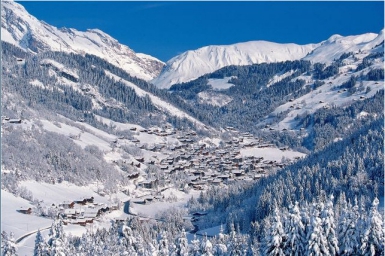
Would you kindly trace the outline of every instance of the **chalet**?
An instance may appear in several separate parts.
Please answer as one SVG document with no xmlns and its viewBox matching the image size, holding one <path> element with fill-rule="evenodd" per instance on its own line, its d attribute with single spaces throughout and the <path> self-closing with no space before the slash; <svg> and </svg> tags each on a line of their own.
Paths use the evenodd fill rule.
<svg viewBox="0 0 385 256">
<path fill-rule="evenodd" d="M 222 179 L 217 178 L 211 181 L 213 182 L 210 182 L 214 185 L 218 185 L 222 184 Z"/>
<path fill-rule="evenodd" d="M 97 209 L 87 208 L 83 214 L 82 217 L 86 219 L 88 218 L 92 218 L 93 219 L 99 216 L 101 213 L 100 209 Z"/>
<path fill-rule="evenodd" d="M 64 209 L 70 209 L 74 208 L 75 202 L 73 201 L 71 202 L 67 201 L 69 202 L 64 202 L 61 204 L 59 204 L 59 207 L 62 207 Z"/>
<path fill-rule="evenodd" d="M 94 201 L 94 197 L 90 197 L 92 198 L 85 198 L 81 200 L 74 201 L 74 203 L 82 205 L 86 205 L 88 203 L 93 203 Z"/>
<path fill-rule="evenodd" d="M 144 163 L 144 157 L 136 157 L 135 160 L 141 163 Z"/>
<path fill-rule="evenodd" d="M 144 181 L 141 183 L 137 185 L 144 187 L 142 188 L 152 189 L 156 187 L 156 185 L 157 187 L 159 182 L 158 179 L 154 179 L 150 180 Z"/>
<path fill-rule="evenodd" d="M 21 124 L 21 119 L 9 119 L 9 123 L 20 124 Z"/>
<path fill-rule="evenodd" d="M 129 174 L 128 175 L 127 177 L 130 179 L 135 179 L 139 177 L 139 173 L 137 172 Z"/>
<path fill-rule="evenodd" d="M 24 209 L 16 210 L 20 213 L 27 214 L 31 214 L 32 212 L 32 208 L 27 208 L 29 209 Z"/>
<path fill-rule="evenodd" d="M 239 177 L 244 175 L 244 172 L 241 170 L 233 170 L 232 173 L 235 177 Z"/>
<path fill-rule="evenodd" d="M 62 214 L 65 218 L 72 219 L 76 219 L 76 216 L 79 215 L 80 212 L 78 211 L 80 210 L 72 209 L 67 208 L 69 209 L 64 209 L 64 212 L 63 210 Z"/>
</svg>

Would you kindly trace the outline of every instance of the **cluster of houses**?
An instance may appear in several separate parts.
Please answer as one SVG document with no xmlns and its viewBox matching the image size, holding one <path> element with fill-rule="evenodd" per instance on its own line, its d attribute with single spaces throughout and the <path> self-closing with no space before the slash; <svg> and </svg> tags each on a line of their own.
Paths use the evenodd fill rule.
<svg viewBox="0 0 385 256">
<path fill-rule="evenodd" d="M 254 156 L 243 156 L 240 151 L 242 148 L 251 148 L 255 147 L 260 148 L 274 147 L 273 145 L 265 142 L 262 139 L 256 138 L 249 133 L 239 133 L 234 128 L 228 127 L 225 130 L 231 134 L 231 139 L 225 140 L 218 146 L 201 142 L 195 132 L 187 131 L 168 132 L 174 134 L 180 143 L 176 145 L 163 145 L 163 150 L 160 152 L 167 153 L 167 157 L 156 162 L 144 162 L 148 165 L 155 165 L 163 175 L 159 178 L 163 180 L 162 185 L 167 185 L 167 182 L 171 182 L 173 175 L 179 172 L 182 172 L 187 175 L 186 184 L 196 190 L 202 190 L 206 187 L 212 185 L 226 185 L 238 181 L 253 181 L 267 175 L 270 171 L 278 169 L 289 163 L 279 163 L 275 161 L 266 160 L 262 157 Z M 138 183 L 139 187 L 150 189 L 159 188 L 160 180 L 153 178 Z M 284 146 L 281 151 L 288 150 Z M 155 145 L 150 148 L 156 148 Z"/>
<path fill-rule="evenodd" d="M 51 206 L 59 209 L 59 214 L 63 219 L 63 225 L 72 224 L 78 224 L 85 227 L 87 223 L 91 223 L 100 216 L 106 213 L 119 209 L 119 204 L 113 204 L 107 205 L 94 202 L 94 197 L 84 198 L 80 200 L 63 202 L 57 206 L 53 205 Z M 16 211 L 24 214 L 32 214 L 32 207 L 27 209 L 20 209 Z"/>
<path fill-rule="evenodd" d="M 62 218 L 65 225 L 69 224 L 78 224 L 84 226 L 88 223 L 91 223 L 100 216 L 106 213 L 119 209 L 119 204 L 113 204 L 107 205 L 94 202 L 94 197 L 86 198 L 81 200 L 65 202 L 59 205 L 60 213 Z"/>
</svg>

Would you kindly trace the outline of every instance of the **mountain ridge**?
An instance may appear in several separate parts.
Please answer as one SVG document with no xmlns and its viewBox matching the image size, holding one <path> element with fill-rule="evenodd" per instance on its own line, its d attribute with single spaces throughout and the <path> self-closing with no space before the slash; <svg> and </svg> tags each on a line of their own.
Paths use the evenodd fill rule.
<svg viewBox="0 0 385 256">
<path fill-rule="evenodd" d="M 139 78 L 149 81 L 158 75 L 164 64 L 163 62 L 151 56 L 136 53 L 126 45 L 121 44 L 115 39 L 106 33 L 98 29 L 89 29 L 84 32 L 71 28 L 57 28 L 37 19 L 26 11 L 22 5 L 12 1 L 3 1 L 1 7 L 2 13 L 1 40 L 15 45 L 27 51 L 35 52 L 48 51 L 46 50 L 69 52 L 80 54 L 92 54 L 102 58 L 126 71 L 130 74 Z"/>
<path fill-rule="evenodd" d="M 217 45 L 207 46 L 194 50 L 187 51 L 167 61 L 165 66 L 159 76 L 151 81 L 159 88 L 164 89 L 168 89 L 174 84 L 189 82 L 205 74 L 211 73 L 223 67 L 233 65 L 246 65 L 304 59 L 313 62 L 320 62 L 329 64 L 340 57 L 343 53 L 352 52 L 357 52 L 363 50 L 369 50 L 384 41 L 383 29 L 379 34 L 373 33 L 368 33 L 352 36 L 343 36 L 335 34 L 320 43 L 301 45 L 291 43 L 287 44 L 280 44 L 272 42 L 262 41 L 252 41 L 228 45 Z"/>
</svg>

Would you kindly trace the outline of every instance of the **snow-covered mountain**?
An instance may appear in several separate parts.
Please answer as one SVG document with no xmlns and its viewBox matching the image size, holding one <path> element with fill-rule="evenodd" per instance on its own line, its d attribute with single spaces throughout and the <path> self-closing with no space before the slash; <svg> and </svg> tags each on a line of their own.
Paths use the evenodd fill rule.
<svg viewBox="0 0 385 256">
<path fill-rule="evenodd" d="M 357 35 L 349 36 L 344 37 L 340 35 L 335 35 L 331 36 L 328 40 L 324 41 L 310 54 L 303 59 L 309 60 L 315 63 L 317 62 L 329 64 L 335 59 L 338 59 L 343 53 L 354 52 L 366 51 L 370 50 L 384 42 L 384 30 L 381 30 L 379 34 L 373 33 L 366 33 L 361 35 Z"/>
<path fill-rule="evenodd" d="M 169 60 L 159 76 L 152 81 L 158 88 L 166 89 L 177 83 L 187 82 L 207 73 L 210 73 L 223 67 L 233 65 L 249 65 L 257 63 L 267 63 L 301 59 L 313 50 L 317 48 L 320 44 L 309 44 L 305 45 L 289 44 L 281 44 L 264 41 L 249 41 L 251 42 L 239 43 L 231 45 L 212 46 L 208 46 L 185 52 Z"/>
<path fill-rule="evenodd" d="M 379 34 L 373 33 L 366 33 L 361 35 L 349 36 L 344 37 L 339 35 L 333 35 L 328 40 L 315 44 L 300 45 L 294 44 L 281 44 L 263 41 L 254 41 L 230 45 L 216 46 L 209 46 L 190 51 L 185 52 L 175 57 L 168 61 L 159 76 L 152 81 L 158 88 L 166 89 L 170 88 L 173 84 L 187 82 L 195 79 L 205 74 L 213 72 L 223 67 L 233 65 L 248 65 L 253 64 L 278 62 L 282 61 L 303 59 L 315 62 L 330 63 L 335 59 L 340 57 L 343 53 L 354 52 L 371 49 L 384 41 L 383 29 Z"/>
<path fill-rule="evenodd" d="M 86 53 L 95 55 L 123 69 L 133 76 L 146 80 L 150 80 L 157 76 L 165 64 L 159 60 L 149 55 L 135 53 L 133 50 L 126 46 L 121 44 L 115 39 L 103 32 L 97 29 L 90 29 L 84 32 L 69 28 L 57 28 L 37 19 L 26 11 L 24 7 L 17 3 L 12 1 L 2 1 L 1 8 L 1 40 L 18 46 L 21 48 L 35 53 L 49 50 L 52 51 L 61 51 L 71 53 L 84 54 Z"/>
</svg>

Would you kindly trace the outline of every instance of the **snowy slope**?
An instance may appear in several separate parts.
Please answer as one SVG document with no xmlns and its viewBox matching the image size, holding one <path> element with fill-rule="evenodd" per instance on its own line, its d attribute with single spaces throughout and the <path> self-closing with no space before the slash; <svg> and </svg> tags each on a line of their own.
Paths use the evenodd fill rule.
<svg viewBox="0 0 385 256">
<path fill-rule="evenodd" d="M 339 35 L 332 35 L 329 39 L 325 41 L 310 54 L 303 59 L 308 60 L 314 63 L 318 62 L 325 63 L 331 63 L 334 59 L 338 59 L 343 53 L 351 52 L 356 53 L 360 51 L 366 51 L 370 50 L 384 41 L 384 30 L 381 30 L 379 34 L 371 33 L 366 33 L 361 35 L 349 36 L 344 37 Z"/>
<path fill-rule="evenodd" d="M 202 128 L 206 126 L 198 120 L 192 117 L 183 111 L 175 107 L 169 103 L 164 101 L 158 97 L 150 93 L 143 90 L 134 84 L 119 77 L 113 74 L 108 71 L 105 71 L 106 75 L 112 78 L 116 81 L 118 81 L 122 82 L 128 86 L 135 90 L 136 94 L 140 97 L 142 97 L 149 96 L 149 97 L 154 105 L 159 109 L 172 115 L 181 118 L 185 118 L 193 122 L 197 125 Z"/>
<path fill-rule="evenodd" d="M 281 44 L 264 41 L 251 41 L 249 42 L 239 43 L 231 45 L 213 46 L 209 46 L 186 52 L 169 60 L 159 76 L 152 81 L 157 87 L 166 89 L 170 88 L 172 84 L 187 82 L 208 73 L 210 73 L 223 67 L 231 65 L 248 65 L 258 63 L 266 63 L 300 59 L 304 57 L 319 45 L 315 44 L 302 45 L 292 44 Z"/>
<path fill-rule="evenodd" d="M 1 40 L 11 43 L 24 49 L 33 52 L 39 52 L 48 50 L 59 51 L 82 54 L 86 53 L 95 55 L 123 69 L 132 75 L 146 80 L 150 80 L 157 76 L 165 63 L 151 56 L 143 54 L 138 54 L 128 47 L 119 43 L 116 39 L 97 29 L 90 29 L 85 32 L 78 31 L 74 29 L 63 28 L 59 29 L 44 22 L 38 20 L 27 12 L 24 7 L 19 4 L 12 1 L 2 2 L 1 7 Z"/>
<path fill-rule="evenodd" d="M 233 65 L 247 65 L 261 63 L 267 63 L 302 59 L 314 62 L 330 63 L 335 59 L 339 58 L 343 53 L 351 52 L 368 51 L 380 44 L 384 41 L 384 29 L 379 34 L 373 33 L 366 33 L 361 35 L 347 36 L 333 35 L 328 40 L 315 44 L 300 45 L 294 44 L 281 44 L 263 41 L 254 41 L 230 45 L 216 46 L 209 46 L 185 52 L 175 57 L 168 61 L 159 76 L 151 81 L 159 88 L 166 89 L 170 88 L 173 84 L 187 82 L 195 79 L 205 74 L 213 72 L 223 67 Z"/>
</svg>

